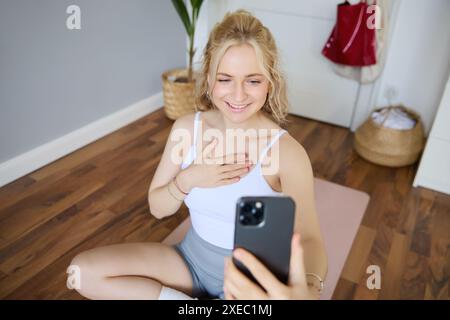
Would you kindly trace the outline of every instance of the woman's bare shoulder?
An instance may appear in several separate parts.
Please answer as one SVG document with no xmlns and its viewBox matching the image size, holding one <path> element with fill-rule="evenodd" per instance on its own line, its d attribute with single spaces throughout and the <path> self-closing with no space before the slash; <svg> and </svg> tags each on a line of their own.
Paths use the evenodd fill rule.
<svg viewBox="0 0 450 320">
<path fill-rule="evenodd" d="M 188 149 L 193 140 L 194 130 L 195 111 L 179 117 L 175 121 L 172 126 L 170 135 L 168 140 L 179 141 L 181 137 L 181 142 L 183 143 L 183 147 L 180 152 L 182 157 L 184 157 L 186 153 L 182 150 Z"/>
<path fill-rule="evenodd" d="M 306 168 L 310 166 L 310 160 L 306 150 L 303 145 L 299 142 L 287 132 L 280 137 L 280 153 L 281 167 L 287 169 L 288 171 L 292 169 L 292 165 L 298 168 Z"/>
<path fill-rule="evenodd" d="M 216 123 L 219 112 L 219 111 L 211 109 L 210 110 L 202 111 L 200 115 L 200 119 L 207 128 L 212 128 L 216 127 Z"/>
<path fill-rule="evenodd" d="M 195 116 L 195 112 L 191 113 L 189 113 L 179 117 L 179 118 L 176 119 L 173 125 L 175 128 L 186 129 L 193 129 Z"/>
</svg>

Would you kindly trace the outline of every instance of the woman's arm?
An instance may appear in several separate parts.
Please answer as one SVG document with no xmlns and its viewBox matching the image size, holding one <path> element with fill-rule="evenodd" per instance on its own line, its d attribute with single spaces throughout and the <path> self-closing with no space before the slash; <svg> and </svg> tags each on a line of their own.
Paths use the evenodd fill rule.
<svg viewBox="0 0 450 320">
<path fill-rule="evenodd" d="M 312 273 L 317 275 L 323 280 L 325 280 L 328 268 L 328 263 L 315 206 L 314 185 L 314 179 L 313 172 L 310 160 L 305 150 L 302 145 L 289 135 L 280 139 L 280 179 L 283 193 L 292 197 L 296 204 L 296 209 L 294 231 L 301 235 L 301 242 L 304 253 L 305 270 L 307 274 Z M 314 277 L 308 278 L 308 280 L 314 281 Z"/>
<path fill-rule="evenodd" d="M 179 184 L 182 176 L 180 160 L 186 155 L 191 143 L 192 129 L 189 129 L 194 121 L 194 114 L 188 114 L 177 119 L 173 125 L 170 133 L 162 156 L 154 175 L 148 191 L 148 199 L 150 211 L 152 215 L 159 219 L 169 216 L 177 212 L 186 196 L 171 181 L 176 175 Z M 187 190 L 182 191 L 187 192 Z"/>
</svg>

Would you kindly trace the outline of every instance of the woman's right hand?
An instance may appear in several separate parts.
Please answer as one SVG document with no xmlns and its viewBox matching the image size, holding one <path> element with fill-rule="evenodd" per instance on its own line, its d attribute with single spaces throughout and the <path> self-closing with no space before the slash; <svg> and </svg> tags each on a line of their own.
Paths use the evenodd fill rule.
<svg viewBox="0 0 450 320">
<path fill-rule="evenodd" d="M 214 138 L 211 142 L 204 147 L 197 155 L 196 159 L 185 169 L 180 172 L 176 179 L 181 189 L 185 192 L 190 192 L 192 188 L 197 187 L 207 188 L 220 186 L 235 183 L 237 182 L 251 170 L 254 165 L 248 159 L 248 155 L 245 153 L 238 153 L 215 157 L 213 156 L 215 148 L 217 145 L 217 138 Z M 201 162 L 197 162 L 201 156 Z"/>
</svg>

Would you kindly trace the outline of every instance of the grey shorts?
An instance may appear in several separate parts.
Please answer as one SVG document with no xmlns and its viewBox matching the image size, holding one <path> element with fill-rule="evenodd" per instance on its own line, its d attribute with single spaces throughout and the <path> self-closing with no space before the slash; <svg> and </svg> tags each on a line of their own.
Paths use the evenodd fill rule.
<svg viewBox="0 0 450 320">
<path fill-rule="evenodd" d="M 232 250 L 218 247 L 202 239 L 191 226 L 183 241 L 178 244 L 173 246 L 185 261 L 191 273 L 193 281 L 193 289 L 192 296 L 198 298 L 215 298 L 224 299 L 223 287 L 224 269 L 224 257 L 232 255 Z"/>
</svg>

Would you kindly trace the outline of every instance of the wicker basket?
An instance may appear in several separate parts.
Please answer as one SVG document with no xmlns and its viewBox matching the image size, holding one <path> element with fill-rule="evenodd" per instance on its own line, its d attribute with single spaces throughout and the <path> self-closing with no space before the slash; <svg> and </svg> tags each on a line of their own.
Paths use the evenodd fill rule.
<svg viewBox="0 0 450 320">
<path fill-rule="evenodd" d="M 399 108 L 417 121 L 413 128 L 406 130 L 401 130 L 389 128 L 378 124 L 370 117 L 355 131 L 354 146 L 357 153 L 368 161 L 381 165 L 392 167 L 399 167 L 412 164 L 417 161 L 424 146 L 424 129 L 419 115 L 413 111 L 402 106 L 391 106 L 393 107 L 380 108 L 374 111 L 378 111 L 385 109 Z"/>
<path fill-rule="evenodd" d="M 165 113 L 168 118 L 175 120 L 185 114 L 194 112 L 195 108 L 194 96 L 195 92 L 195 81 L 189 83 L 177 82 L 172 81 L 177 77 L 183 76 L 187 77 L 188 71 L 187 69 L 173 69 L 175 70 L 170 70 L 162 74 L 164 104 Z"/>
</svg>

